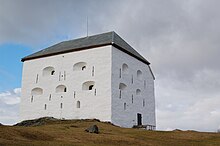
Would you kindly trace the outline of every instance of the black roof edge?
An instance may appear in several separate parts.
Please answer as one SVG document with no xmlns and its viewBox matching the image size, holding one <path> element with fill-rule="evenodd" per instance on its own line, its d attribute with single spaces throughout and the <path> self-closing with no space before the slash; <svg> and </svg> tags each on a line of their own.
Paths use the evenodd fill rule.
<svg viewBox="0 0 220 146">
<path fill-rule="evenodd" d="M 150 62 L 147 61 L 140 58 L 133 54 L 128 51 L 127 51 L 123 48 L 113 42 L 112 41 L 112 45 L 122 51 L 135 58 L 144 63 L 148 65 L 150 65 Z"/>
<path fill-rule="evenodd" d="M 87 50 L 90 49 L 104 46 L 111 45 L 111 43 L 107 43 L 105 44 L 95 45 L 84 47 L 76 48 L 68 50 L 57 52 L 49 54 L 42 55 L 28 58 L 25 58 L 25 57 L 20 60 L 23 62 L 29 60 L 40 58 L 45 57 L 57 55 L 67 53 L 79 51 L 83 50 Z"/>
</svg>

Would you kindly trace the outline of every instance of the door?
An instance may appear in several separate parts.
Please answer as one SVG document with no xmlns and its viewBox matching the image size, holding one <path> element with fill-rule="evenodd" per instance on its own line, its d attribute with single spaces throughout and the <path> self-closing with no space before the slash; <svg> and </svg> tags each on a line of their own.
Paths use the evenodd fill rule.
<svg viewBox="0 0 220 146">
<path fill-rule="evenodd" d="M 142 125 L 142 115 L 139 113 L 137 113 L 137 125 Z"/>
</svg>

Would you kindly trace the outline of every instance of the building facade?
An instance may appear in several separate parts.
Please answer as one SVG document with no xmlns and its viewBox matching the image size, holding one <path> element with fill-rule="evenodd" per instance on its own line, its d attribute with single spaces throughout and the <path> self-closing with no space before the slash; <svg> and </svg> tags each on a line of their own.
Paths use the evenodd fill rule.
<svg viewBox="0 0 220 146">
<path fill-rule="evenodd" d="M 114 32 L 110 32 L 101 34 L 64 42 L 55 45 L 28 56 L 22 59 L 23 63 L 22 91 L 20 109 L 20 120 L 34 119 L 41 117 L 50 116 L 62 119 L 90 119 L 94 118 L 111 122 L 116 125 L 124 127 L 131 127 L 135 125 L 148 125 L 150 129 L 155 129 L 156 125 L 155 114 L 154 77 L 149 65 L 151 64 L 138 53 Z"/>
</svg>

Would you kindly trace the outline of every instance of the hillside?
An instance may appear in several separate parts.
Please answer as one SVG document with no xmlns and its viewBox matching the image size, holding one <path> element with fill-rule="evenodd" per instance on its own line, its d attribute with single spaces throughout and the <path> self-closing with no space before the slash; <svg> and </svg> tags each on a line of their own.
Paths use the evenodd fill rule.
<svg viewBox="0 0 220 146">
<path fill-rule="evenodd" d="M 40 146 L 44 145 L 51 146 L 63 145 L 72 146 L 70 145 L 79 146 L 114 146 L 118 145 L 123 146 L 132 145 L 137 146 L 172 145 L 184 146 L 193 145 L 210 145 L 220 146 L 220 134 L 214 133 L 210 133 L 190 131 L 172 131 L 168 132 L 160 131 L 148 131 L 140 129 L 122 128 L 115 126 L 110 123 L 100 122 L 97 120 L 47 120 L 41 121 L 37 121 L 31 121 L 20 123 L 21 126 L 0 126 L 0 146 L 14 145 L 18 146 L 21 145 L 23 146 L 28 145 Z M 99 127 L 100 133 L 98 134 L 88 133 L 84 130 L 95 123 Z"/>
</svg>

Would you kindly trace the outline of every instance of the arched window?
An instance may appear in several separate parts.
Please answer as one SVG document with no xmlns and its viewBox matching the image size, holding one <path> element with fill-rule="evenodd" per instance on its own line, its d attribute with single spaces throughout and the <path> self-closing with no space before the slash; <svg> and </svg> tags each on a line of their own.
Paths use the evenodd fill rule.
<svg viewBox="0 0 220 146">
<path fill-rule="evenodd" d="M 67 90 L 66 86 L 62 85 L 60 85 L 56 87 L 56 93 L 67 92 Z"/>
<path fill-rule="evenodd" d="M 82 71 L 86 69 L 86 65 L 88 65 L 84 62 L 79 62 L 73 65 L 73 71 Z"/>
<path fill-rule="evenodd" d="M 122 66 L 122 70 L 123 74 L 128 74 L 128 65 L 124 63 Z"/>
<path fill-rule="evenodd" d="M 55 70 L 54 67 L 49 66 L 49 67 L 44 68 L 43 71 L 43 76 L 47 76 L 54 75 L 55 74 Z"/>
<path fill-rule="evenodd" d="M 119 86 L 120 91 L 121 90 L 125 90 L 127 86 L 128 85 L 123 84 L 125 83 L 120 83 Z"/>
<path fill-rule="evenodd" d="M 142 73 L 139 69 L 137 72 L 137 78 L 141 80 L 142 78 Z"/>
<path fill-rule="evenodd" d="M 95 82 L 93 81 L 86 81 L 88 82 L 84 82 L 82 85 L 82 90 L 93 90 L 95 85 Z"/>
<path fill-rule="evenodd" d="M 141 95 L 141 90 L 139 89 L 136 90 L 136 95 Z"/>
<path fill-rule="evenodd" d="M 80 108 L 80 101 L 77 101 L 77 108 Z"/>
<path fill-rule="evenodd" d="M 35 88 L 31 90 L 31 94 L 32 96 L 41 95 L 43 94 L 43 89 L 36 87 L 38 88 Z"/>
<path fill-rule="evenodd" d="M 44 108 L 45 111 L 47 109 L 47 105 L 45 103 Z"/>
</svg>

